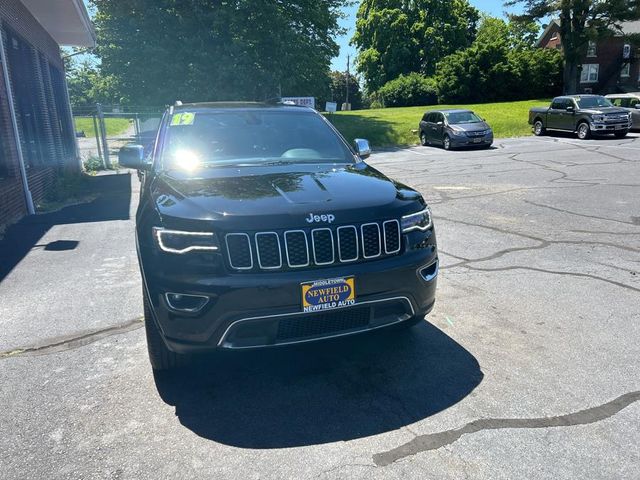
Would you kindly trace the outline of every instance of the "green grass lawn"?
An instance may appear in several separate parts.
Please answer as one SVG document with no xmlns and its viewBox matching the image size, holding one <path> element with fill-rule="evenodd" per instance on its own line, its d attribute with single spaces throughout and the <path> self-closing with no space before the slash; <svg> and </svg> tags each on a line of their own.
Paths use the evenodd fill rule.
<svg viewBox="0 0 640 480">
<path fill-rule="evenodd" d="M 107 132 L 107 136 L 116 136 L 122 134 L 128 130 L 131 122 L 129 119 L 117 118 L 105 118 L 105 124 Z M 74 117 L 76 131 L 84 130 L 86 137 L 95 137 L 93 119 L 86 117 Z"/>
<path fill-rule="evenodd" d="M 472 110 L 487 121 L 493 129 L 495 138 L 502 138 L 526 135 L 531 134 L 531 128 L 528 124 L 528 110 L 534 106 L 549 106 L 550 100 L 530 100 L 526 101 L 460 105 L 445 105 L 421 107 L 411 107 L 376 109 L 347 112 L 338 112 L 327 116 L 349 142 L 355 138 L 367 138 L 374 147 L 401 145 L 413 145 L 419 143 L 418 135 L 411 130 L 417 130 L 420 119 L 425 111 L 443 108 L 467 108 Z"/>
</svg>

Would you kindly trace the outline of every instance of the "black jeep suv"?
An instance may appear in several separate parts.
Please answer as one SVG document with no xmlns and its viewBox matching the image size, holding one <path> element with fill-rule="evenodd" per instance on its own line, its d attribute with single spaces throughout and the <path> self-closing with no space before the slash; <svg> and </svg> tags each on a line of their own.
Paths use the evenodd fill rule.
<svg viewBox="0 0 640 480">
<path fill-rule="evenodd" d="M 137 246 L 144 287 L 144 307 L 148 349 L 153 369 L 162 370 L 181 365 L 186 354 L 218 348 L 236 349 L 282 345 L 356 333 L 396 324 L 409 325 L 421 321 L 434 305 L 438 263 L 436 239 L 429 208 L 418 192 L 385 176 L 361 160 L 370 154 L 367 140 L 357 140 L 353 149 L 324 117 L 310 108 L 286 105 L 218 104 L 175 105 L 165 113 L 154 144 L 146 148 L 129 144 L 120 151 L 120 165 L 141 170 L 142 186 L 137 216 Z"/>
</svg>

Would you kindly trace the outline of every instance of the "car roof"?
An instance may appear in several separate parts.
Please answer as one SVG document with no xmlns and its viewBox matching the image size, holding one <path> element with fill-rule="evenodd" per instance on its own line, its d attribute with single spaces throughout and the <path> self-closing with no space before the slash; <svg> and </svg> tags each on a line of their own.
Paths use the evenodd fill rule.
<svg viewBox="0 0 640 480">
<path fill-rule="evenodd" d="M 626 93 L 617 93 L 609 94 L 605 95 L 605 97 L 610 98 L 640 98 L 640 92 L 630 92 Z"/>
<path fill-rule="evenodd" d="M 177 104 L 173 106 L 173 112 L 183 111 L 196 112 L 242 110 L 248 111 L 263 110 L 299 112 L 303 112 L 316 111 L 309 107 L 292 104 L 257 102 L 201 102 L 197 103 L 191 103 Z"/>
<path fill-rule="evenodd" d="M 430 113 L 434 112 L 441 113 L 455 113 L 472 112 L 471 110 L 467 109 L 436 109 L 432 110 L 428 110 L 424 113 Z"/>
<path fill-rule="evenodd" d="M 574 99 L 587 98 L 600 97 L 603 95 L 591 94 L 576 94 L 572 95 L 565 95 L 557 97 L 553 100 L 558 99 Z"/>
</svg>

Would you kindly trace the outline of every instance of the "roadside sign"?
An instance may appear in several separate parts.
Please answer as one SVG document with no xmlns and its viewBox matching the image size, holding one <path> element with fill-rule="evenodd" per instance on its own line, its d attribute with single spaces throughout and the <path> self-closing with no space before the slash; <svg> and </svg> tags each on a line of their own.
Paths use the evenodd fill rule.
<svg viewBox="0 0 640 480">
<path fill-rule="evenodd" d="M 334 113 L 335 112 L 337 111 L 337 103 L 335 102 L 326 102 L 325 111 Z"/>
<path fill-rule="evenodd" d="M 313 108 L 315 108 L 315 97 L 283 97 L 281 99 L 283 102 L 287 101 L 292 102 L 298 105 L 305 106 Z"/>
</svg>

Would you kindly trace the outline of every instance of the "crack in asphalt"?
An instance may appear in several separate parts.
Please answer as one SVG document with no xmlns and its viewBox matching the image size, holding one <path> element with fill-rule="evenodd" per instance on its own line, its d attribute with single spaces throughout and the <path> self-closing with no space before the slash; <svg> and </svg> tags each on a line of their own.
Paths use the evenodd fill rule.
<svg viewBox="0 0 640 480">
<path fill-rule="evenodd" d="M 142 327 L 144 319 L 143 317 L 139 317 L 121 324 L 105 328 L 65 337 L 48 340 L 39 345 L 22 347 L 0 352 L 0 360 L 20 356 L 32 356 L 43 355 L 62 352 L 82 347 L 107 337 L 129 332 Z"/>
<path fill-rule="evenodd" d="M 459 257 L 449 254 L 452 257 L 464 260 L 461 264 L 481 262 L 501 257 L 508 253 L 519 251 L 534 250 L 546 248 L 553 245 L 578 245 L 580 246 L 591 245 L 615 248 L 636 253 L 640 252 L 639 248 L 632 247 L 609 242 L 596 241 L 574 240 L 550 240 L 519 232 L 508 230 L 490 225 L 486 225 L 448 218 L 447 217 L 435 216 L 434 218 L 439 221 L 442 220 L 453 223 L 457 223 L 468 226 L 491 230 L 506 235 L 513 235 L 528 239 L 540 243 L 537 245 L 522 247 L 515 247 L 504 249 L 487 256 L 476 259 L 468 259 L 463 257 Z M 446 266 L 441 268 L 452 268 L 460 264 L 458 264 Z"/>
<path fill-rule="evenodd" d="M 373 455 L 373 461 L 377 467 L 387 466 L 397 461 L 419 453 L 438 449 L 453 443 L 466 434 L 471 434 L 486 430 L 509 429 L 534 429 L 560 427 L 570 427 L 595 423 L 611 417 L 640 399 L 640 390 L 624 394 L 605 404 L 568 414 L 550 417 L 528 418 L 491 418 L 474 420 L 461 428 L 430 434 L 421 435 L 400 446 L 390 450 Z"/>
<path fill-rule="evenodd" d="M 523 200 L 524 202 L 538 207 L 545 208 L 563 213 L 581 217 L 594 219 L 611 222 L 619 223 L 623 224 L 628 225 L 638 226 L 639 224 L 633 221 L 633 216 L 632 221 L 626 222 L 626 221 L 609 218 L 590 215 L 580 213 L 543 204 L 539 204 L 528 200 Z"/>
<path fill-rule="evenodd" d="M 525 270 L 557 275 L 564 276 L 587 278 L 604 282 L 625 289 L 637 292 L 640 292 L 640 288 L 631 286 L 624 283 L 591 274 L 542 269 L 540 268 L 521 266 L 514 266 L 491 268 L 485 268 L 473 267 L 469 265 L 461 265 L 460 268 L 466 268 L 472 270 L 488 272 L 496 272 L 518 270 Z"/>
</svg>

